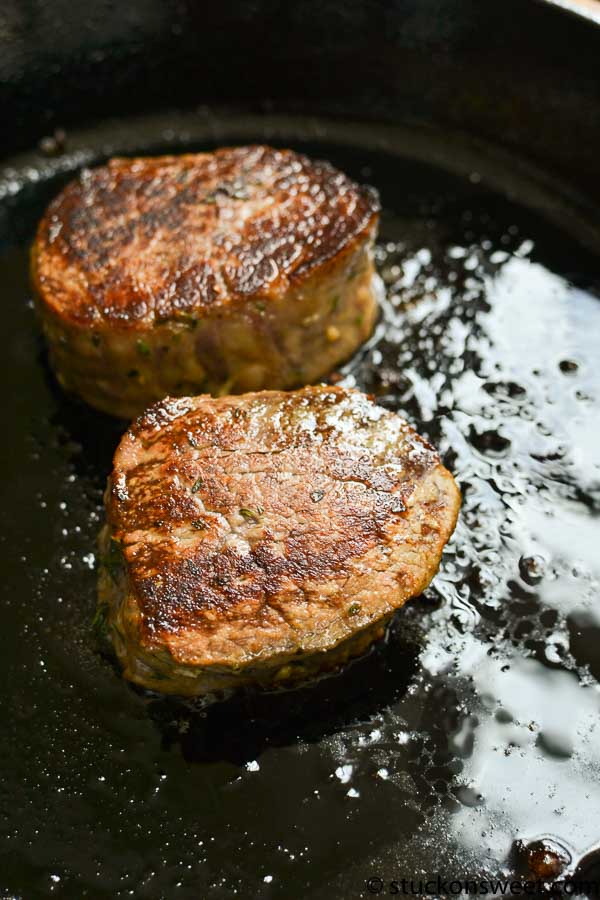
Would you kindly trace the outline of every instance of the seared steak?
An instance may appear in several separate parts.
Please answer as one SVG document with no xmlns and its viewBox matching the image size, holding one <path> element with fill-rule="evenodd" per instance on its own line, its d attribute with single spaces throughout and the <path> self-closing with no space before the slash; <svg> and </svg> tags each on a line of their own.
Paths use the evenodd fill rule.
<svg viewBox="0 0 600 900">
<path fill-rule="evenodd" d="M 371 251 L 378 220 L 379 203 L 374 190 L 360 186 L 325 162 L 315 162 L 292 151 L 253 146 L 217 150 L 213 153 L 112 160 L 106 165 L 83 173 L 57 196 L 41 221 L 32 252 L 33 282 L 52 363 L 61 384 L 93 405 L 112 414 L 130 417 L 164 396 L 206 392 L 216 395 L 268 388 L 286 388 L 317 381 L 351 355 L 371 332 L 377 311 Z"/>
<path fill-rule="evenodd" d="M 101 537 L 100 604 L 126 677 L 153 690 L 197 695 L 248 684 L 285 685 L 336 667 L 367 648 L 382 632 L 391 615 L 409 598 L 421 593 L 437 571 L 443 547 L 453 531 L 460 501 L 458 488 L 436 453 L 402 418 L 375 405 L 366 395 L 348 389 L 322 386 L 291 392 L 262 392 L 216 399 L 207 396 L 163 400 L 135 421 L 118 446 L 106 494 L 107 523 Z"/>
</svg>

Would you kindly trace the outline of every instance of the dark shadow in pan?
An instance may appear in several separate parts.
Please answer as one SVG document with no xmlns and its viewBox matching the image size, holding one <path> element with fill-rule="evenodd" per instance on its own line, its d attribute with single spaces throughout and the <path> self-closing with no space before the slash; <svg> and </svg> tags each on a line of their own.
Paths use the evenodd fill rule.
<svg viewBox="0 0 600 900">
<path fill-rule="evenodd" d="M 150 715 L 161 732 L 164 750 L 179 745 L 185 761 L 201 763 L 224 761 L 239 765 L 256 758 L 269 747 L 287 746 L 302 742 L 312 743 L 351 725 L 367 722 L 377 713 L 396 702 L 404 695 L 415 673 L 420 649 L 418 643 L 411 643 L 399 633 L 400 629 L 394 624 L 388 636 L 366 655 L 347 666 L 337 675 L 325 677 L 310 685 L 292 690 L 276 692 L 248 690 L 238 692 L 230 698 L 203 709 L 195 706 L 193 702 L 164 697 L 150 700 L 148 708 Z"/>
<path fill-rule="evenodd" d="M 116 447 L 129 424 L 127 420 L 116 418 L 94 409 L 74 395 L 64 391 L 58 382 L 49 364 L 47 354 L 44 348 L 40 346 L 38 357 L 38 364 L 43 373 L 46 386 L 54 401 L 55 411 L 50 418 L 50 423 L 59 441 L 66 449 L 77 475 L 91 480 L 94 486 L 103 491 L 106 483 L 106 479 L 112 468 L 112 460 Z"/>
</svg>

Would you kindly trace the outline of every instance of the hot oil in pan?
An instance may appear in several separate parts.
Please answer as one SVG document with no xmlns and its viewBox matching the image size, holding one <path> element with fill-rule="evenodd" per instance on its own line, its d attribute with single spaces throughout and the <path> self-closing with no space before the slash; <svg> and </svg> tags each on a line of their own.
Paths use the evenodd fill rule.
<svg viewBox="0 0 600 900">
<path fill-rule="evenodd" d="M 29 298 L 26 247 L 43 206 L 60 185 L 33 168 L 9 172 L 1 273 L 4 296 L 4 438 L 2 627 L 4 710 L 1 888 L 23 896 L 178 897 L 221 896 L 361 896 L 368 877 L 398 880 L 426 873 L 460 877 L 539 869 L 540 858 L 515 842 L 554 841 L 552 863 L 570 870 L 600 842 L 600 742 L 598 738 L 600 609 L 598 605 L 600 469 L 597 429 L 600 395 L 597 355 L 600 338 L 600 266 L 569 235 L 489 190 L 476 175 L 470 180 L 380 150 L 367 155 L 323 139 L 293 144 L 379 186 L 385 208 L 376 260 L 388 294 L 374 339 L 337 377 L 374 393 L 382 404 L 402 412 L 439 447 L 465 494 L 461 518 L 439 574 L 426 595 L 400 612 L 386 642 L 342 675 L 290 694 L 243 695 L 204 710 L 137 692 L 123 683 L 109 659 L 99 653 L 90 629 L 95 603 L 95 540 L 102 513 L 101 495 L 113 450 L 123 427 L 64 397 L 49 375 Z"/>
</svg>

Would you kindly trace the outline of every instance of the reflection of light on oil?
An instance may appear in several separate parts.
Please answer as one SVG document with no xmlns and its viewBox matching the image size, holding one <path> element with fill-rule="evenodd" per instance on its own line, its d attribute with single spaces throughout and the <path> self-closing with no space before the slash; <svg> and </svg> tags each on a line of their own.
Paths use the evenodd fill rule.
<svg viewBox="0 0 600 900">
<path fill-rule="evenodd" d="M 535 660 L 515 658 L 507 667 L 504 660 L 491 659 L 481 644 L 479 658 L 470 657 L 461 674 L 471 676 L 484 706 L 475 725 L 473 718 L 464 721 L 451 739 L 457 752 L 463 757 L 465 748 L 471 748 L 460 781 L 483 800 L 474 808 L 471 802 L 452 817 L 453 829 L 465 845 L 475 848 L 481 845 L 483 830 L 493 850 L 500 855 L 507 853 L 516 835 L 527 837 L 549 832 L 559 834 L 581 853 L 597 839 L 597 812 L 600 807 L 600 745 L 595 734 L 600 708 L 600 687 L 582 687 L 575 674 L 549 669 Z"/>
<path fill-rule="evenodd" d="M 546 508 L 533 501 L 522 509 L 523 523 L 531 537 L 540 547 L 545 548 L 558 560 L 583 563 L 592 572 L 600 576 L 600 542 L 598 532 L 598 519 L 590 510 L 578 504 L 565 502 L 556 510 Z"/>
</svg>

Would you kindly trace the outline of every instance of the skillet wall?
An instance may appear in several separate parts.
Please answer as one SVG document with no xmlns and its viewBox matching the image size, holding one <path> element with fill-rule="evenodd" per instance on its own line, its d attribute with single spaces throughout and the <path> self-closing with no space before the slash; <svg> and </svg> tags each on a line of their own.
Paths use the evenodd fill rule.
<svg viewBox="0 0 600 900">
<path fill-rule="evenodd" d="M 68 128 L 102 117 L 202 104 L 238 104 L 252 110 L 314 111 L 397 122 L 430 121 L 492 140 L 556 171 L 594 200 L 600 198 L 600 27 L 539 0 L 299 0 L 245 0 L 209 4 L 191 0 L 174 3 L 157 0 L 79 4 L 70 0 L 0 0 L 0 77 L 3 121 L 2 156 L 29 147 L 58 125 Z"/>
</svg>

